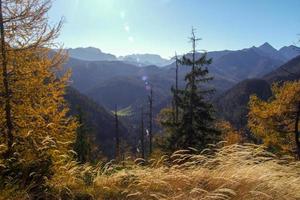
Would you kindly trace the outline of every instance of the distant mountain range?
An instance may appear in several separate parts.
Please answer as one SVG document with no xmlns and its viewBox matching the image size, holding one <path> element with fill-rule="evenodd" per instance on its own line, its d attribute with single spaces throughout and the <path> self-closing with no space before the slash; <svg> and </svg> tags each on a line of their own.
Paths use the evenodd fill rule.
<svg viewBox="0 0 300 200">
<path fill-rule="evenodd" d="M 141 67 L 149 65 L 155 65 L 159 67 L 167 66 L 174 62 L 174 59 L 163 59 L 160 55 L 154 54 L 134 54 L 123 56 L 118 57 L 112 54 L 102 52 L 100 49 L 92 47 L 83 48 L 82 46 L 78 48 L 73 48 L 65 49 L 68 53 L 70 57 L 75 58 L 80 60 L 91 61 L 122 61 L 128 64 L 132 64 Z M 256 52 L 259 56 L 283 62 L 285 62 L 299 55 L 300 55 L 300 48 L 292 45 L 283 47 L 278 50 L 273 47 L 268 43 L 264 43 L 264 44 L 258 47 L 253 47 L 246 49 L 234 51 L 227 50 L 221 51 L 214 51 L 208 52 L 209 57 L 211 57 L 215 60 L 216 64 L 220 58 L 222 63 L 225 58 L 221 59 L 225 55 L 235 53 L 240 53 L 244 51 L 252 51 Z"/>
<path fill-rule="evenodd" d="M 133 55 L 122 56 L 118 58 L 119 60 L 132 64 L 140 66 L 155 65 L 161 67 L 171 64 L 175 60 L 170 60 L 162 58 L 160 55 L 152 54 L 131 54 Z"/>
<path fill-rule="evenodd" d="M 70 57 L 65 65 L 65 69 L 72 69 L 72 77 L 71 75 L 72 86 L 88 96 L 101 105 L 111 110 L 117 104 L 122 107 L 132 106 L 145 102 L 147 93 L 150 92 L 146 90 L 146 83 L 152 84 L 155 90 L 157 97 L 157 104 L 166 101 L 170 94 L 170 89 L 175 81 L 175 64 L 173 63 L 163 67 L 159 67 L 152 65 L 141 67 L 129 61 L 130 56 L 124 57 L 122 62 L 112 55 L 90 47 L 90 48 L 69 49 Z M 214 79 L 209 87 L 215 87 L 218 94 L 227 90 L 239 82 L 251 78 L 261 78 L 266 74 L 276 69 L 290 58 L 300 53 L 300 48 L 294 46 L 284 47 L 278 51 L 267 43 L 257 47 L 253 47 L 236 51 L 220 51 L 208 52 L 208 57 L 213 58 L 213 63 L 208 67 L 211 75 Z M 185 74 L 191 69 L 185 66 L 180 66 L 179 73 L 180 85 L 183 86 Z M 156 58 L 155 62 L 159 62 L 159 57 L 151 55 Z M 106 57 L 112 60 L 103 60 Z M 142 55 L 135 55 L 136 58 Z M 94 60 L 98 57 L 99 61 Z"/>
<path fill-rule="evenodd" d="M 277 68 L 279 66 L 293 58 L 300 55 L 300 48 L 295 46 L 284 47 L 279 50 L 277 50 L 268 43 L 264 43 L 264 44 L 258 47 L 253 46 L 253 47 L 235 51 L 228 51 L 230 50 L 207 52 L 208 58 L 212 58 L 213 62 L 209 69 L 212 75 L 216 77 L 220 76 L 229 81 L 237 83 L 245 79 L 261 77 Z M 166 67 L 175 67 L 174 63 Z"/>
<path fill-rule="evenodd" d="M 68 53 L 70 57 L 82 60 L 89 61 L 110 61 L 117 60 L 117 57 L 114 55 L 107 53 L 102 52 L 101 50 L 93 47 L 82 48 L 80 47 L 81 48 L 77 48 L 71 49 L 73 48 L 65 49 L 67 53 Z"/>
<path fill-rule="evenodd" d="M 281 48 L 279 51 L 281 54 L 282 55 L 288 60 L 290 60 L 298 56 L 299 54 L 300 56 L 300 48 L 293 45 L 289 45 L 291 46 L 286 46 Z"/>
<path fill-rule="evenodd" d="M 65 50 L 71 58 L 73 58 L 86 61 L 122 61 L 126 63 L 135 65 L 141 67 L 149 65 L 155 65 L 161 67 L 172 63 L 173 61 L 172 59 L 170 60 L 162 58 L 160 55 L 152 54 L 135 54 L 123 56 L 118 57 L 112 54 L 102 52 L 99 48 L 90 47 L 84 48 L 80 47 L 78 48 L 73 48 L 65 49 Z"/>
<path fill-rule="evenodd" d="M 266 100 L 272 95 L 271 89 L 271 85 L 275 82 L 282 82 L 292 80 L 300 80 L 300 56 L 297 56 L 283 65 L 269 73 L 259 79 L 247 79 L 242 81 L 215 99 L 214 103 L 218 112 L 218 116 L 227 120 L 239 128 L 245 128 L 247 121 L 248 105 L 249 99 L 251 95 L 256 95 L 260 98 Z"/>
</svg>

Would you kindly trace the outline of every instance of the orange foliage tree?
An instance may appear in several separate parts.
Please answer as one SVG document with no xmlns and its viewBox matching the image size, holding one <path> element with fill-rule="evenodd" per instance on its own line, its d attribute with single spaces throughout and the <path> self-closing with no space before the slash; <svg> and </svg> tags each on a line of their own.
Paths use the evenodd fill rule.
<svg viewBox="0 0 300 200">
<path fill-rule="evenodd" d="M 262 139 L 263 143 L 267 146 L 274 152 L 280 153 L 285 152 L 293 153 L 298 150 L 297 144 L 299 141 L 298 130 L 298 126 L 299 120 L 296 119 L 299 117 L 300 86 L 300 81 L 293 82 L 287 82 L 282 85 L 274 84 L 272 87 L 273 96 L 267 101 L 263 101 L 256 96 L 252 96 L 250 99 L 249 106 L 248 125 L 250 129 L 257 137 Z"/>
<path fill-rule="evenodd" d="M 226 141 L 226 145 L 238 144 L 242 142 L 243 141 L 242 134 L 242 133 L 234 128 L 229 122 L 225 121 L 222 120 L 222 121 L 217 122 L 216 125 L 219 131 L 220 129 L 221 133 L 222 140 Z"/>
<path fill-rule="evenodd" d="M 65 88 L 68 80 L 69 74 L 59 76 L 57 75 L 65 56 L 59 53 L 54 53 L 49 49 L 52 47 L 61 27 L 61 22 L 53 27 L 49 26 L 47 13 L 51 6 L 51 0 L 0 0 L 0 13 L 1 35 L 0 45 L 1 49 L 0 60 L 1 65 L 0 82 L 0 187 L 5 186 L 13 179 L 15 185 L 27 186 L 29 185 L 33 188 L 41 187 L 46 179 L 50 177 L 53 171 L 58 169 L 63 163 L 71 149 L 77 126 L 76 120 L 67 116 L 68 108 L 64 99 Z"/>
</svg>

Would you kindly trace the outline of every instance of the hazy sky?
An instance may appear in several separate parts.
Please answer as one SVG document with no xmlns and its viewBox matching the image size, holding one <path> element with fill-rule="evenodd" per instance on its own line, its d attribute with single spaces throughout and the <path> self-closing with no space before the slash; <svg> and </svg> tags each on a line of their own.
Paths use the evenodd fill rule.
<svg viewBox="0 0 300 200">
<path fill-rule="evenodd" d="M 49 14 L 51 22 L 57 22 L 61 17 L 65 17 L 65 23 L 58 41 L 66 47 L 84 47 L 91 46 L 99 48 L 103 51 L 119 55 L 124 55 L 134 53 L 156 53 L 168 58 L 173 55 L 176 50 L 179 54 L 190 50 L 190 44 L 188 41 L 192 25 L 197 29 L 197 35 L 203 39 L 199 44 L 199 49 L 211 50 L 238 49 L 259 45 L 267 41 L 272 45 L 277 48 L 287 45 L 294 44 L 299 39 L 300 27 L 300 0 L 54 0 L 53 6 Z"/>
</svg>

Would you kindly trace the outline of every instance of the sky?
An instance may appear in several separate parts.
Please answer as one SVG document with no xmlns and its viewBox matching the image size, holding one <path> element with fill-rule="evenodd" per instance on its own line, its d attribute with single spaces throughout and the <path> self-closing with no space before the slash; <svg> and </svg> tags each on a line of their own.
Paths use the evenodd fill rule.
<svg viewBox="0 0 300 200">
<path fill-rule="evenodd" d="M 158 54 L 166 58 L 172 57 L 175 52 L 182 54 L 190 51 L 191 45 L 188 41 L 193 26 L 196 30 L 196 35 L 202 39 L 197 46 L 199 50 L 211 51 L 228 49 L 235 50 L 260 45 L 267 41 L 277 49 L 283 46 L 294 44 L 299 45 L 297 42 L 300 38 L 300 0 L 54 0 L 53 5 L 49 13 L 50 23 L 55 24 L 63 17 L 65 22 L 57 41 L 66 48 L 87 47 L 92 46 L 100 49 L 104 52 L 112 53 L 118 56 L 139 53 L 151 53 Z"/>
</svg>

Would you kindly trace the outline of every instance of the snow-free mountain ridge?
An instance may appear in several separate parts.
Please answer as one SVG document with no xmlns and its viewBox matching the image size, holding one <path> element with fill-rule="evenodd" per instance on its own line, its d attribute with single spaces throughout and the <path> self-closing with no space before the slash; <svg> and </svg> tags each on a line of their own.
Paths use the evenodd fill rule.
<svg viewBox="0 0 300 200">
<path fill-rule="evenodd" d="M 82 60 L 89 61 L 120 61 L 124 62 L 128 64 L 132 64 L 137 66 L 142 67 L 150 65 L 155 65 L 159 67 L 167 66 L 174 62 L 174 58 L 168 59 L 163 58 L 159 55 L 155 54 L 132 54 L 118 57 L 112 54 L 104 52 L 97 48 L 93 47 L 81 47 L 77 48 L 70 48 L 66 50 L 70 57 Z M 249 51 L 250 49 L 254 51 L 261 56 L 280 62 L 286 62 L 299 55 L 300 55 L 300 48 L 296 46 L 292 45 L 288 46 L 285 46 L 278 50 L 268 43 L 267 42 L 257 47 L 254 46 L 250 48 L 246 48 L 241 50 L 233 50 L 213 51 L 207 52 L 209 57 L 213 58 L 214 61 L 219 59 L 229 54 L 244 51 Z"/>
</svg>

